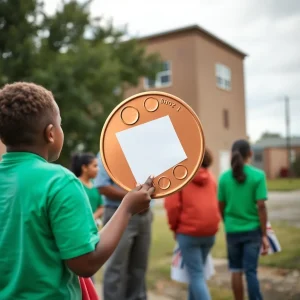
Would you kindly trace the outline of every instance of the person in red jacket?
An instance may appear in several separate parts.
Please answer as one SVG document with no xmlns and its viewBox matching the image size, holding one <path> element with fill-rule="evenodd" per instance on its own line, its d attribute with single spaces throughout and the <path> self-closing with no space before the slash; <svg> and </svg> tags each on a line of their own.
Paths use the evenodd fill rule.
<svg viewBox="0 0 300 300">
<path fill-rule="evenodd" d="M 204 275 L 204 266 L 208 255 L 215 241 L 215 236 L 219 227 L 220 217 L 217 198 L 217 186 L 215 178 L 208 169 L 212 163 L 212 156 L 210 151 L 206 150 L 202 164 L 194 178 L 184 189 L 177 193 L 165 198 L 165 204 L 170 228 L 173 232 L 180 247 L 185 265 L 190 278 L 189 291 L 189 300 L 207 300 L 211 299 Z"/>
</svg>

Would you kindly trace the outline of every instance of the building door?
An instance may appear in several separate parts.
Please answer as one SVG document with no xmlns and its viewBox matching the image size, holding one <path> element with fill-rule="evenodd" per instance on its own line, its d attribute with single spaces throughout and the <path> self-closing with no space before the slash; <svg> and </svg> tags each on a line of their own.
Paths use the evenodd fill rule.
<svg viewBox="0 0 300 300">
<path fill-rule="evenodd" d="M 220 174 L 226 171 L 230 168 L 230 151 L 225 150 L 221 150 L 219 153 L 219 170 Z"/>
</svg>

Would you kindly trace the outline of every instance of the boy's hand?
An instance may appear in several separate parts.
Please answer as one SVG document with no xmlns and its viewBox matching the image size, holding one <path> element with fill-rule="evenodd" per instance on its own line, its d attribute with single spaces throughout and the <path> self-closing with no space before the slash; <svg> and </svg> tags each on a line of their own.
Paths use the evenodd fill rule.
<svg viewBox="0 0 300 300">
<path fill-rule="evenodd" d="M 137 185 L 137 187 L 128 193 L 124 198 L 122 202 L 123 204 L 127 206 L 128 212 L 132 215 L 137 214 L 148 209 L 149 209 L 151 199 L 151 195 L 154 193 L 155 189 L 153 185 L 153 182 L 154 176 L 150 176 L 147 180 L 143 185 Z"/>
</svg>

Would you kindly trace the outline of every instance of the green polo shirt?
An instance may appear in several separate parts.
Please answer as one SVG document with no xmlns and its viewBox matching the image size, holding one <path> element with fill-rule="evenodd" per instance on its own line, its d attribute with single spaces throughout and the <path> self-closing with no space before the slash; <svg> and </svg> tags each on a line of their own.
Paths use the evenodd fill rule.
<svg viewBox="0 0 300 300">
<path fill-rule="evenodd" d="M 89 199 L 90 204 L 92 209 L 92 212 L 95 213 L 99 207 L 103 206 L 103 201 L 101 196 L 96 188 L 94 187 L 91 188 L 86 186 L 83 184 L 85 190 Z"/>
<path fill-rule="evenodd" d="M 260 223 L 257 206 L 257 201 L 262 200 L 267 200 L 267 189 L 265 173 L 262 171 L 249 165 L 244 165 L 244 171 L 246 175 L 246 179 L 244 183 L 238 183 L 234 178 L 231 170 L 227 171 L 220 176 L 218 190 L 218 200 L 225 203 L 224 220 L 226 232 L 230 233 L 239 232 L 244 232 L 254 230 L 260 227 Z"/>
<path fill-rule="evenodd" d="M 71 172 L 61 166 L 49 163 L 42 158 L 34 154 L 22 152 L 16 153 L 11 152 L 4 155 L 0 165 L 0 268 L 1 272 L 0 281 L 0 299 L 26 299 L 30 300 L 41 299 L 63 300 L 67 299 L 74 300 L 81 299 L 81 291 L 77 275 L 67 268 L 64 260 L 80 256 L 94 250 L 96 245 L 99 241 L 99 237 L 87 196 L 81 183 Z"/>
</svg>

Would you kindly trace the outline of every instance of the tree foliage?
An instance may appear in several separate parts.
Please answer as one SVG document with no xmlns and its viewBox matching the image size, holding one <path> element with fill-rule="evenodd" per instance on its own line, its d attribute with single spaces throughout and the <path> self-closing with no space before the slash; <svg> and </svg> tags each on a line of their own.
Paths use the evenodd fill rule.
<svg viewBox="0 0 300 300">
<path fill-rule="evenodd" d="M 63 120 L 62 122 L 65 135 L 65 144 L 60 163 L 67 164 L 71 152 L 80 149 L 97 152 L 99 145 L 99 138 L 102 127 L 109 113 L 123 98 L 124 88 L 137 85 L 141 76 L 154 77 L 160 66 L 159 56 L 155 54 L 147 55 L 144 49 L 136 39 L 125 40 L 126 31 L 116 29 L 110 21 L 103 25 L 103 20 L 91 16 L 89 9 L 90 1 L 61 1 L 61 7 L 55 14 L 50 16 L 45 14 L 42 4 L 34 0 L 0 0 L 0 30 L 0 46 L 0 83 L 22 80 L 32 81 L 41 84 L 52 91 L 60 107 Z"/>
</svg>

